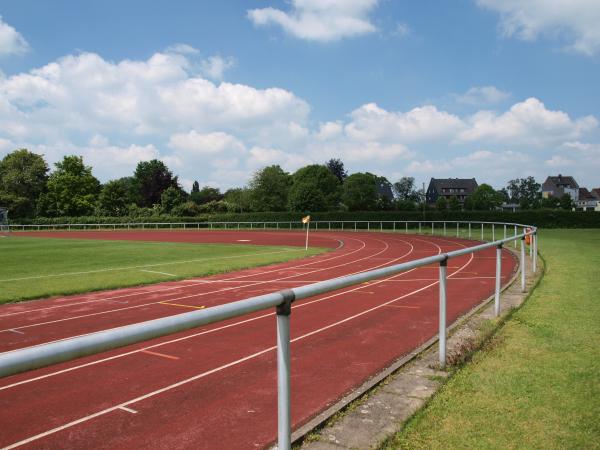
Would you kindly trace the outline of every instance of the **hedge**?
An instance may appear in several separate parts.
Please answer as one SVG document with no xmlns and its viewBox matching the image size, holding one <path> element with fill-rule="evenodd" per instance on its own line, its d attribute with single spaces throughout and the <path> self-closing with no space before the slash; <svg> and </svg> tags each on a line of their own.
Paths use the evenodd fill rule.
<svg viewBox="0 0 600 450">
<path fill-rule="evenodd" d="M 318 221 L 403 221 L 426 221 L 430 220 L 510 222 L 534 225 L 543 228 L 600 228 L 600 212 L 576 212 L 560 210 L 527 210 L 515 212 L 493 211 L 376 211 L 346 212 L 331 212 L 311 213 L 312 219 Z M 255 213 L 227 213 L 205 214 L 192 217 L 178 217 L 161 215 L 148 217 L 100 217 L 96 216 L 19 219 L 12 219 L 11 224 L 29 224 L 50 225 L 54 224 L 99 223 L 114 224 L 140 222 L 148 223 L 203 222 L 253 222 L 286 221 L 299 222 L 303 214 L 287 212 L 267 212 Z"/>
</svg>

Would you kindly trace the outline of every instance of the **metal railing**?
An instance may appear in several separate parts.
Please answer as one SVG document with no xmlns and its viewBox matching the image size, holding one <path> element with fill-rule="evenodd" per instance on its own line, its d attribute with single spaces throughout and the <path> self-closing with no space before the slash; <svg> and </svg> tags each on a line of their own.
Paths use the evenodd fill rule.
<svg viewBox="0 0 600 450">
<path fill-rule="evenodd" d="M 439 323 L 438 342 L 440 367 L 444 369 L 446 362 L 446 334 L 448 326 L 446 318 L 447 286 L 447 263 L 450 259 L 496 247 L 496 263 L 494 305 L 494 312 L 497 317 L 500 311 L 500 304 L 502 249 L 506 243 L 521 241 L 520 256 L 521 290 L 526 293 L 526 237 L 531 236 L 530 255 L 534 273 L 537 265 L 537 228 L 514 223 L 429 221 L 394 222 L 370 221 L 379 224 L 383 230 L 383 223 L 393 223 L 393 229 L 400 223 L 405 225 L 406 233 L 410 222 L 422 232 L 422 224 L 431 224 L 433 234 L 436 223 L 443 224 L 443 231 L 447 233 L 447 224 L 456 222 L 458 231 L 461 224 L 468 225 L 469 237 L 472 233 L 472 225 L 490 225 L 495 239 L 495 226 L 503 226 L 504 238 L 470 247 L 403 263 L 254 297 L 205 309 L 120 327 L 21 349 L 0 353 L 0 377 L 3 377 L 144 341 L 272 308 L 276 308 L 277 334 L 278 424 L 278 449 L 291 450 L 290 367 L 290 324 L 291 306 L 294 301 L 329 292 L 375 279 L 393 275 L 435 263 L 439 264 Z M 507 236 L 507 227 L 514 227 L 514 236 Z M 350 221 L 355 225 L 366 221 Z M 340 222 L 317 222 L 323 224 L 339 223 Z M 522 233 L 516 233 L 519 227 Z"/>
</svg>

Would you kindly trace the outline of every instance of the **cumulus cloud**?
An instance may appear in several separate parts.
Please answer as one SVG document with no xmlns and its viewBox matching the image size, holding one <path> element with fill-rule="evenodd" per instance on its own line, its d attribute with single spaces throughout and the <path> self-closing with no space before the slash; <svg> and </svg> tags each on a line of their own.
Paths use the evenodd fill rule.
<svg viewBox="0 0 600 450">
<path fill-rule="evenodd" d="M 346 133 L 351 137 L 361 140 L 402 141 L 433 140 L 452 136 L 465 125 L 459 117 L 444 111 L 440 111 L 433 104 L 415 108 L 407 112 L 399 112 L 387 111 L 373 102 L 362 106 L 351 113 L 352 121 L 346 125 Z"/>
<path fill-rule="evenodd" d="M 263 26 L 273 24 L 281 26 L 289 34 L 298 38 L 313 41 L 328 42 L 375 32 L 376 28 L 369 19 L 369 13 L 377 6 L 378 0 L 291 0 L 292 7 L 290 11 L 284 11 L 269 7 L 249 10 L 247 14 L 249 19 L 257 26 Z"/>
<path fill-rule="evenodd" d="M 215 132 L 202 134 L 192 130 L 187 133 L 180 133 L 172 135 L 169 140 L 169 147 L 176 150 L 185 152 L 189 154 L 201 155 L 220 154 L 227 152 L 239 152 L 244 151 L 244 145 L 235 137 L 226 133 L 220 132 Z"/>
<path fill-rule="evenodd" d="M 600 2 L 595 0 L 477 0 L 477 4 L 482 7 L 499 13 L 502 32 L 506 37 L 514 36 L 527 41 L 535 40 L 541 35 L 553 37 L 561 37 L 567 41 L 569 49 L 587 55 L 593 55 L 600 51 Z"/>
<path fill-rule="evenodd" d="M 504 101 L 510 97 L 509 93 L 502 91 L 493 86 L 483 86 L 481 87 L 472 87 L 463 94 L 454 96 L 458 102 L 474 106 L 479 106 L 495 104 Z"/>
<path fill-rule="evenodd" d="M 463 141 L 480 141 L 484 140 L 499 141 L 533 145 L 538 147 L 550 144 L 556 144 L 575 139 L 588 132 L 597 128 L 598 120 L 592 116 L 586 116 L 573 120 L 566 112 L 547 109 L 541 101 L 535 98 L 529 98 L 522 102 L 516 103 L 507 111 L 501 114 L 491 111 L 479 111 L 467 119 L 467 128 L 458 136 Z"/>
<path fill-rule="evenodd" d="M 230 57 L 229 58 L 225 58 L 218 56 L 212 56 L 206 59 L 201 62 L 202 72 L 203 74 L 211 79 L 218 81 L 222 79 L 225 71 L 235 66 L 235 59 Z"/>
<path fill-rule="evenodd" d="M 0 56 L 11 55 L 17 55 L 25 53 L 29 50 L 29 45 L 22 35 L 15 30 L 16 29 L 3 21 L 2 16 L 0 16 Z"/>
</svg>

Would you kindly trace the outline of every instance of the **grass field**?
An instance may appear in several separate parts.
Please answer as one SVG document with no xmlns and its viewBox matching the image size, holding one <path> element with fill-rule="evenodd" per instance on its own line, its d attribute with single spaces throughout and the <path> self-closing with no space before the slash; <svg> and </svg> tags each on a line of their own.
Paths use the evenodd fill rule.
<svg viewBox="0 0 600 450">
<path fill-rule="evenodd" d="M 64 294 L 80 293 L 90 291 L 160 282 L 214 274 L 290 260 L 320 253 L 327 249 L 310 248 L 307 253 L 303 248 L 293 247 L 214 244 L 199 244 L 123 241 L 60 239 L 48 239 L 11 236 L 0 240 L 1 269 L 0 276 L 0 303 Z"/>
<path fill-rule="evenodd" d="M 516 311 L 480 353 L 476 353 L 472 361 L 459 370 L 425 408 L 414 416 L 403 430 L 381 445 L 381 449 L 408 448 L 412 449 L 481 448 L 524 448 L 585 449 L 600 448 L 600 230 L 544 230 L 540 232 L 539 247 L 546 262 L 546 273 L 538 287 L 520 310 Z"/>
</svg>

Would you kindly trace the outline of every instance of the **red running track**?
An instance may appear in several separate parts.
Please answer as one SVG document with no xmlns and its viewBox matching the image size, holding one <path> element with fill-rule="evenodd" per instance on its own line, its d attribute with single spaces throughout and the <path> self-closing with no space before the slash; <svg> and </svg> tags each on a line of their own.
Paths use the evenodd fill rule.
<svg viewBox="0 0 600 450">
<path fill-rule="evenodd" d="M 276 441 L 277 425 L 275 319 L 273 310 L 262 312 L 50 367 L 0 379 L 0 447 L 49 448 L 263 448 Z M 282 289 L 385 266 L 473 245 L 473 240 L 380 233 L 342 232 L 319 232 L 314 234 L 312 243 L 333 248 L 331 252 L 301 260 L 200 279 L 7 305 L 0 308 L 0 352 L 179 313 L 198 307 L 208 307 Z M 292 389 L 292 418 L 294 428 L 299 427 L 398 359 L 437 334 L 438 297 L 437 264 L 294 303 L 291 319 Z M 448 268 L 448 322 L 452 322 L 491 295 L 494 289 L 495 249 L 451 259 Z M 263 244 L 303 245 L 303 235 L 298 232 L 177 231 L 131 232 L 100 232 L 40 233 L 34 235 L 79 238 L 212 242 L 236 242 L 240 238 Z M 504 250 L 502 277 L 505 284 L 516 270 L 516 259 Z"/>
</svg>

